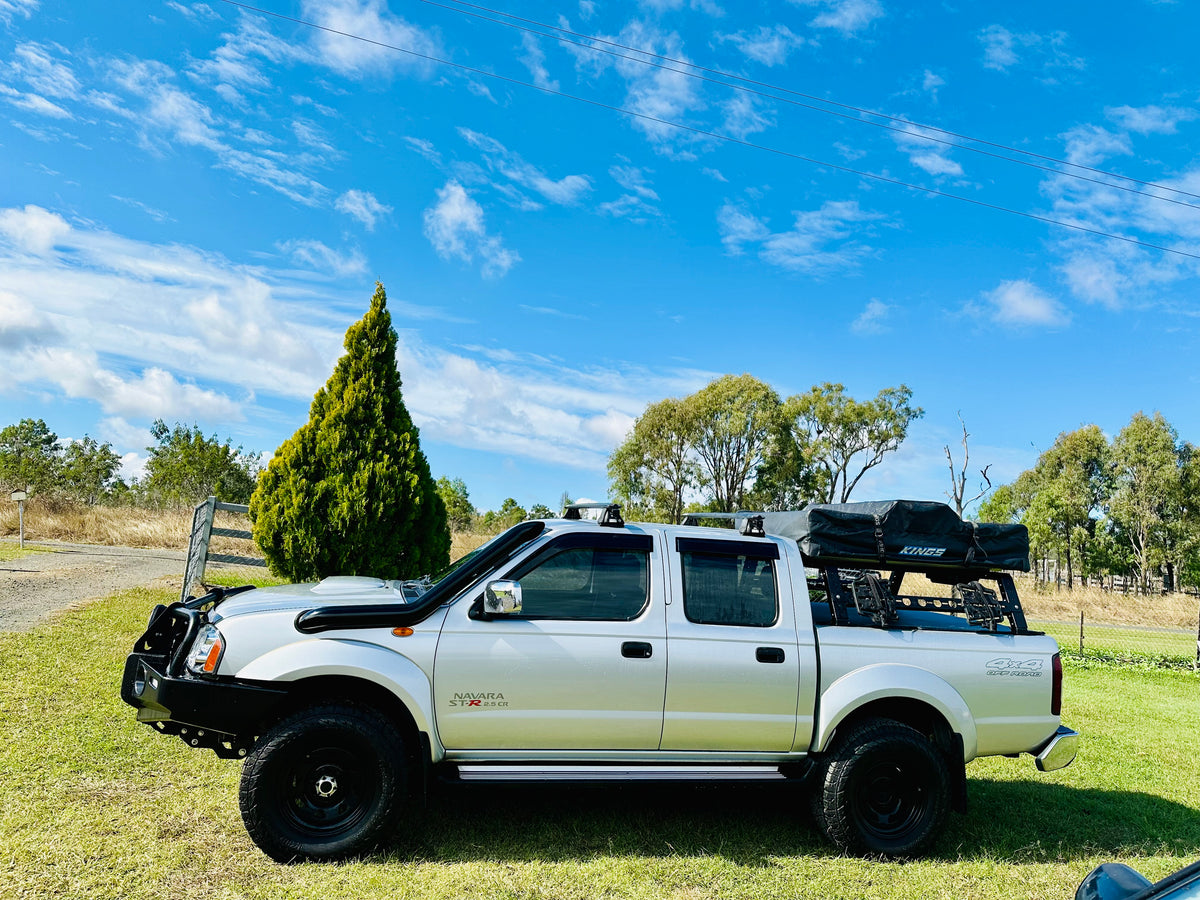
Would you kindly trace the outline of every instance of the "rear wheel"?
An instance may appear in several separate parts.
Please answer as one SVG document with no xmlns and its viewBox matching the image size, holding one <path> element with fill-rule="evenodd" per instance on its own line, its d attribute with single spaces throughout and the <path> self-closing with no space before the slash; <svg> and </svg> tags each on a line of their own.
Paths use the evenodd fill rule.
<svg viewBox="0 0 1200 900">
<path fill-rule="evenodd" d="M 949 805 L 950 779 L 945 762 L 930 741 L 914 728 L 892 720 L 871 719 L 850 727 L 844 735 L 839 736 L 828 754 L 820 760 L 813 771 L 812 802 L 814 816 L 826 836 L 845 853 L 889 857 L 909 857 L 921 854 L 936 838 L 944 822 Z"/>
<path fill-rule="evenodd" d="M 390 838 L 409 806 L 409 772 L 402 736 L 392 721 L 372 708 L 346 704 L 328 704 L 291 714 L 268 732 L 246 759 L 238 794 L 243 821 L 252 839 L 269 857 L 280 862 L 335 859 L 372 851 Z"/>
</svg>

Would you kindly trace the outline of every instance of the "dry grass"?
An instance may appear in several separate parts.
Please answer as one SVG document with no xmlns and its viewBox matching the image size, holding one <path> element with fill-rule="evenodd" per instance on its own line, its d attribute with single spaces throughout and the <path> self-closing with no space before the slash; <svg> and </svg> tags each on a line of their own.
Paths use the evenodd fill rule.
<svg viewBox="0 0 1200 900">
<path fill-rule="evenodd" d="M 26 540 L 56 540 L 100 545 L 185 550 L 193 513 L 190 509 L 158 510 L 130 507 L 91 506 L 34 496 L 25 505 L 24 523 Z M 19 528 L 17 504 L 0 502 L 0 536 L 17 537 Z"/>
<path fill-rule="evenodd" d="M 27 541 L 54 540 L 77 543 L 186 551 L 192 519 L 192 509 L 152 509 L 122 506 L 90 506 L 35 496 L 25 503 L 25 536 Z M 493 535 L 464 532 L 452 534 L 451 559 L 456 559 L 486 542 Z M 212 540 L 212 552 L 238 555 L 258 555 L 253 542 L 217 537 Z M 0 506 L 0 537 L 18 537 L 18 512 L 15 504 L 3 502 Z M 214 522 L 215 527 L 246 530 L 249 526 L 245 516 L 217 511 Z"/>
<path fill-rule="evenodd" d="M 1077 587 L 1070 591 L 1050 584 L 1039 584 L 1030 576 L 1019 575 L 1014 579 L 1027 619 L 1045 622 L 1077 622 L 1081 612 L 1089 623 L 1098 624 L 1195 630 L 1200 612 L 1200 599 L 1180 593 L 1164 595 L 1135 595 L 1104 591 L 1095 586 Z M 951 586 L 932 582 L 918 574 L 911 573 L 905 577 L 902 593 L 936 597 L 950 597 Z"/>
<path fill-rule="evenodd" d="M 1106 591 L 1093 587 L 1055 590 L 1053 585 L 1035 586 L 1032 577 L 1018 580 L 1018 588 L 1027 617 L 1050 621 L 1076 621 L 1082 612 L 1088 622 L 1118 625 L 1151 626 L 1161 628 L 1195 629 L 1196 625 L 1200 601 L 1196 597 L 1178 593 L 1163 595 L 1137 595 Z"/>
</svg>

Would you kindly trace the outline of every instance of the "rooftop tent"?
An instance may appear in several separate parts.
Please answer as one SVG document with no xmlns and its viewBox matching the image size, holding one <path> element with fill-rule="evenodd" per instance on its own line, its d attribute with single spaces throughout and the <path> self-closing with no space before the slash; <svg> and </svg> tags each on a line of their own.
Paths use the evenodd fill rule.
<svg viewBox="0 0 1200 900">
<path fill-rule="evenodd" d="M 800 511 L 762 513 L 765 532 L 796 540 L 806 563 L 814 566 L 837 565 L 919 569 L 937 567 L 1030 570 L 1028 530 L 1022 525 L 963 522 L 947 504 L 927 501 L 894 500 L 839 504 L 813 504 Z"/>
</svg>

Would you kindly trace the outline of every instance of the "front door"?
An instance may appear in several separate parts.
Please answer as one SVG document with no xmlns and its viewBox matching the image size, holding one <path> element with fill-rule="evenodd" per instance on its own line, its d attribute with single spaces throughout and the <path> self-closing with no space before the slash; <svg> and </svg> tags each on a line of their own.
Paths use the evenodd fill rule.
<svg viewBox="0 0 1200 900">
<path fill-rule="evenodd" d="M 666 646 L 663 577 L 651 535 L 624 530 L 620 533 L 570 532 L 551 541 L 501 577 L 521 582 L 524 607 L 519 615 L 482 616 L 480 597 L 465 597 L 450 609 L 435 655 L 434 692 L 438 733 L 444 747 L 449 751 L 526 750 L 655 750 L 660 741 L 666 676 Z"/>
</svg>

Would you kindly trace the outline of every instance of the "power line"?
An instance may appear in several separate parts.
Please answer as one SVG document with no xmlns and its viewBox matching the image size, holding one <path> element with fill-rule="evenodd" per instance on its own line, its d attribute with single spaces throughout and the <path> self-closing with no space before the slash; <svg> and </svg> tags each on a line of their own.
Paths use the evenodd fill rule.
<svg viewBox="0 0 1200 900">
<path fill-rule="evenodd" d="M 423 3 L 553 40 L 737 90 L 850 121 L 899 133 L 923 141 L 936 143 L 1024 166 L 1199 210 L 1198 205 L 1048 166 L 1007 156 L 922 133 L 928 131 L 1065 166 L 1200 200 L 1199 194 L 1002 144 L 899 117 L 824 98 L 635 47 L 461 0 L 419 0 Z M 897 123 L 907 127 L 898 127 L 794 100 L 768 91 L 774 91 Z M 658 63 L 606 49 L 598 43 L 663 61 Z M 559 33 L 555 35 L 514 23 L 522 22 Z M 572 40 L 559 35 L 568 35 L 582 40 Z M 717 77 L 707 77 L 696 72 L 703 72 Z M 515 20 L 509 22 L 491 16 Z M 675 65 L 688 67 L 678 70 Z M 735 83 L 720 79 L 732 79 Z"/>
<path fill-rule="evenodd" d="M 539 91 L 545 94 L 573 100 L 602 109 L 720 141 L 761 151 L 932 195 L 960 201 L 980 207 L 1164 252 L 1200 260 L 1199 254 L 1154 244 L 1137 239 L 1031 213 L 857 169 L 819 160 L 789 151 L 680 123 L 517 79 L 337 29 L 233 0 L 220 0 L 229 5 L 306 27 L 341 36 L 498 81 Z"/>
</svg>

